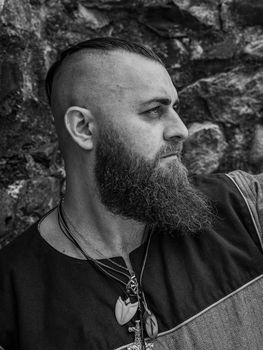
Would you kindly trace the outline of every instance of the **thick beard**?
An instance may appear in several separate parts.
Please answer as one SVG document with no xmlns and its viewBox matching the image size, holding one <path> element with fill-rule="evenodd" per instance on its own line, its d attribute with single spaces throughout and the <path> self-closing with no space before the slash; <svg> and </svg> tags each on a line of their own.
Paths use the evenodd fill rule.
<svg viewBox="0 0 263 350">
<path fill-rule="evenodd" d="M 211 227 L 212 217 L 210 206 L 206 198 L 196 189 L 189 182 L 186 169 L 180 160 L 179 151 L 180 148 L 178 144 L 172 144 L 160 150 L 153 161 L 149 161 L 131 151 L 121 137 L 121 134 L 115 130 L 112 126 L 107 125 L 107 129 L 103 128 L 100 134 L 100 141 L 96 150 L 96 158 L 95 175 L 101 201 L 108 210 L 117 215 L 143 223 L 151 225 L 157 225 L 162 231 L 167 232 L 173 235 L 176 234 L 195 233 Z M 160 159 L 165 153 L 173 151 L 178 152 L 178 157 L 165 167 L 160 167 Z"/>
</svg>

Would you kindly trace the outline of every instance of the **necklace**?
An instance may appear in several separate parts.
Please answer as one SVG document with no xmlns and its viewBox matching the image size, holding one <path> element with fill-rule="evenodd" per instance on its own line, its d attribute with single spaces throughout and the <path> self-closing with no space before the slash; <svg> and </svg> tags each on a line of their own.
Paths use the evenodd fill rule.
<svg viewBox="0 0 263 350">
<path fill-rule="evenodd" d="M 74 232 L 75 231 L 80 237 L 81 235 L 81 234 L 76 227 L 72 222 L 63 208 L 64 199 L 61 200 L 61 205 L 60 207 L 62 215 L 62 219 L 61 221 L 67 225 L 65 226 L 71 226 Z M 99 250 L 94 247 L 92 247 L 96 252 L 99 256 L 108 261 L 113 265 L 114 265 L 130 273 L 128 268 L 116 262 L 111 258 L 106 258 Z M 144 238 L 145 236 L 148 237 L 149 235 L 149 227 L 146 227 L 144 234 Z M 63 217 L 65 218 L 63 221 Z"/>
<path fill-rule="evenodd" d="M 63 209 L 62 204 L 62 200 L 59 204 L 58 209 L 58 222 L 61 230 L 66 236 L 79 250 L 86 259 L 89 260 L 94 263 L 97 267 L 103 271 L 108 275 L 115 279 L 119 282 L 126 286 L 126 283 L 109 272 L 104 270 L 107 269 L 116 272 L 124 276 L 129 279 L 132 277 L 130 276 L 132 276 L 127 268 L 115 262 L 114 261 L 115 265 L 116 265 L 122 269 L 126 270 L 126 272 L 125 272 L 121 270 L 117 270 L 111 266 L 108 265 L 102 262 L 91 257 L 86 253 L 72 234 L 67 222 L 69 220 L 68 216 L 66 222 L 65 212 Z M 110 260 L 111 264 L 113 262 L 113 261 L 114 260 L 105 258 L 106 261 Z M 79 235 L 81 234 L 74 228 L 74 231 Z"/>
<path fill-rule="evenodd" d="M 133 271 L 130 272 L 128 268 L 115 262 L 112 258 L 107 258 L 102 254 L 96 250 L 111 266 L 99 260 L 90 257 L 80 245 L 70 230 L 69 225 L 73 228 L 73 232 L 76 232 L 80 237 L 80 234 L 67 215 L 63 207 L 63 198 L 58 205 L 58 223 L 62 232 L 79 250 L 85 258 L 92 263 L 100 271 L 112 279 L 125 286 L 125 300 L 120 295 L 115 306 L 115 315 L 117 322 L 121 325 L 128 323 L 136 314 L 138 310 L 139 318 L 140 319 L 135 321 L 136 323 L 135 327 L 128 327 L 129 332 L 134 332 L 134 342 L 128 350 L 147 350 L 152 348 L 154 344 L 147 343 L 144 338 L 143 325 L 147 333 L 150 338 L 156 338 L 158 331 L 158 326 L 156 318 L 153 313 L 149 309 L 145 297 L 141 287 L 143 274 L 145 267 L 149 249 L 150 242 L 153 231 L 152 228 L 149 234 L 141 271 L 139 280 L 139 284 Z M 126 282 L 119 278 L 118 274 L 125 277 L 129 280 Z"/>
<path fill-rule="evenodd" d="M 134 332 L 134 336 L 135 338 L 133 344 L 129 345 L 127 349 L 128 350 L 149 350 L 153 348 L 155 344 L 151 343 L 145 343 L 144 347 L 142 347 L 141 342 L 141 338 L 140 333 L 141 331 L 140 320 L 136 320 L 135 323 L 135 327 L 129 327 L 129 332 Z"/>
</svg>

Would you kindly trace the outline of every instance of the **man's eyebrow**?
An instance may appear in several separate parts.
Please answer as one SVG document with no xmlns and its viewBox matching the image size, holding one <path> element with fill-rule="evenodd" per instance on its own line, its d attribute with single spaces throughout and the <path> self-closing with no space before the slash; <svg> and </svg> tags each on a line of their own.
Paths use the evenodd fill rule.
<svg viewBox="0 0 263 350">
<path fill-rule="evenodd" d="M 160 103 L 164 105 L 170 105 L 172 102 L 173 101 L 169 98 L 165 98 L 155 97 L 157 98 L 153 98 L 149 100 L 143 102 L 142 105 L 147 105 L 155 102 Z M 179 99 L 177 98 L 174 103 L 174 104 L 178 104 L 179 103 Z"/>
</svg>

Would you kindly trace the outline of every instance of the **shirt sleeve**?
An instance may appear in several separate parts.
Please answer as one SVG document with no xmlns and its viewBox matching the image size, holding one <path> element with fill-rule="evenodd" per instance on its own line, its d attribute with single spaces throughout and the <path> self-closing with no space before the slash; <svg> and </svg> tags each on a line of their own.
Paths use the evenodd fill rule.
<svg viewBox="0 0 263 350">
<path fill-rule="evenodd" d="M 262 249 L 263 251 L 263 174 L 253 175 L 240 170 L 236 170 L 227 174 L 226 175 L 234 182 L 244 199 L 247 205 L 249 210 L 259 238 Z"/>
</svg>

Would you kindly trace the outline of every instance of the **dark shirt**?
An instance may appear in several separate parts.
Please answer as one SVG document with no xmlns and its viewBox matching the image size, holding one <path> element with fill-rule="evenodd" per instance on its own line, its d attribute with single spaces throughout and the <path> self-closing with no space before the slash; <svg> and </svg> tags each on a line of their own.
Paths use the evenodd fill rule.
<svg viewBox="0 0 263 350">
<path fill-rule="evenodd" d="M 155 343 L 154 349 L 238 349 L 246 349 L 249 342 L 262 343 L 263 335 L 259 332 L 263 327 L 262 308 L 262 287 L 263 259 L 262 250 L 249 211 L 232 183 L 226 176 L 204 177 L 200 184 L 213 194 L 218 202 L 218 216 L 213 230 L 205 231 L 193 236 L 170 237 L 156 230 L 152 237 L 142 282 L 148 305 L 157 318 L 159 327 L 159 336 Z M 36 224 L 0 252 L 0 344 L 7 350 L 19 349 L 23 350 L 116 349 L 133 342 L 133 334 L 129 333 L 127 325 L 121 326 L 117 323 L 114 313 L 115 303 L 124 288 L 117 282 L 113 281 L 96 269 L 91 262 L 66 256 L 53 248 L 42 238 Z M 129 255 L 135 274 L 139 277 L 146 246 L 143 244 Z M 247 325 L 253 322 L 258 326 L 252 331 Z M 118 257 L 114 261 L 124 265 L 122 258 Z M 228 334 L 225 329 L 226 325 L 231 330 Z M 261 349 L 255 345 L 252 349 Z M 247 310 L 242 317 L 242 310 Z"/>
</svg>

